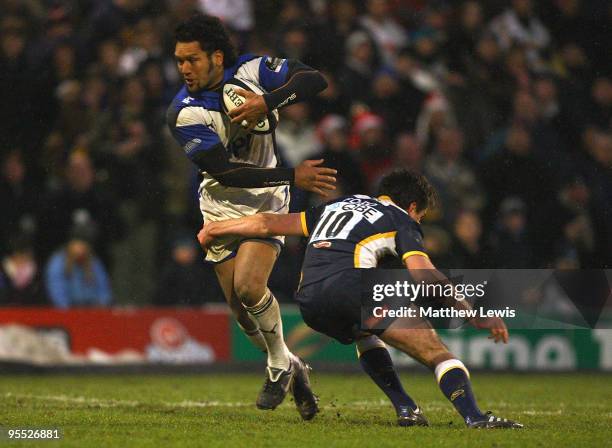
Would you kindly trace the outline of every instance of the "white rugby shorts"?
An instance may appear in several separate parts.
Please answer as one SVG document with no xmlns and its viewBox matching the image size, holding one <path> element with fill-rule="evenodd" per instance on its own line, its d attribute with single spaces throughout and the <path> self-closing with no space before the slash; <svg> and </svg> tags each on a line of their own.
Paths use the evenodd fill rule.
<svg viewBox="0 0 612 448">
<path fill-rule="evenodd" d="M 204 222 L 218 221 L 249 216 L 258 213 L 273 213 L 284 214 L 288 213 L 290 196 L 289 191 L 289 186 L 250 189 L 244 188 L 225 187 L 217 185 L 212 188 L 206 188 L 202 185 L 199 190 L 199 203 Z M 218 238 L 207 252 L 205 260 L 212 263 L 220 263 L 230 259 L 235 256 L 242 241 L 247 240 L 258 240 L 267 241 L 280 247 L 284 244 L 285 236 L 277 236 L 269 238 L 248 238 L 232 236 Z"/>
</svg>

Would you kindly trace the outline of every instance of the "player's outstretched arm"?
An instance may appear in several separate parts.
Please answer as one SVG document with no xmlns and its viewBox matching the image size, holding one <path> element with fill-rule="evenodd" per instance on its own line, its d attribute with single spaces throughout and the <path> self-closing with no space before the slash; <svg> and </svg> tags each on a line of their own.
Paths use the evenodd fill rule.
<svg viewBox="0 0 612 448">
<path fill-rule="evenodd" d="M 433 283 L 450 283 L 450 281 L 442 272 L 438 271 L 428 257 L 424 255 L 413 255 L 406 258 L 404 262 L 412 277 L 416 282 Z M 507 344 L 509 335 L 506 325 L 500 317 L 492 317 L 490 318 L 475 318 L 469 321 L 476 328 L 489 330 L 490 334 L 489 338 L 494 340 L 496 343 L 502 341 Z M 459 309 L 472 309 L 471 305 L 465 300 L 458 301 L 452 297 L 450 305 Z"/>
<path fill-rule="evenodd" d="M 208 248 L 215 239 L 224 236 L 241 236 L 253 238 L 263 238 L 272 236 L 283 235 L 287 236 L 291 235 L 304 236 L 301 220 L 300 213 L 281 214 L 260 213 L 253 215 L 241 218 L 206 223 L 202 228 L 198 234 L 198 240 L 203 249 L 207 250 Z"/>
<path fill-rule="evenodd" d="M 327 198 L 327 191 L 331 190 L 335 190 L 335 186 L 337 170 L 320 166 L 324 162 L 323 158 L 318 160 L 305 160 L 295 168 L 294 177 L 294 185 L 303 190 L 313 192 Z"/>
<path fill-rule="evenodd" d="M 208 173 L 224 186 L 230 187 L 249 188 L 271 187 L 282 185 L 295 185 L 301 189 L 314 192 L 326 197 L 326 191 L 335 190 L 336 170 L 320 166 L 324 160 L 307 160 L 303 162 L 296 168 L 264 168 L 244 163 L 230 161 L 226 150 L 221 143 L 205 151 L 188 153 L 188 157 L 203 171 Z"/>
<path fill-rule="evenodd" d="M 296 168 L 271 167 L 267 168 L 230 160 L 228 151 L 220 139 L 219 135 L 206 125 L 199 122 L 199 116 L 194 116 L 194 112 L 189 108 L 184 108 L 177 112 L 176 107 L 171 104 L 168 114 L 168 125 L 174 137 L 183 148 L 188 158 L 201 170 L 209 174 L 225 187 L 250 188 L 262 188 L 286 185 L 295 185 L 302 189 L 324 195 L 326 191 L 335 189 L 335 178 L 336 170 L 320 166 L 323 161 L 305 161 Z"/>
</svg>

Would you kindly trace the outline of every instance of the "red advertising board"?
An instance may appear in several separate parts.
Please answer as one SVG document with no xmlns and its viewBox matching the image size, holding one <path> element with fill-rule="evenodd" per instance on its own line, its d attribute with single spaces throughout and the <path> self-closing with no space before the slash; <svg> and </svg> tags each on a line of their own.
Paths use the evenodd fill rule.
<svg viewBox="0 0 612 448">
<path fill-rule="evenodd" d="M 67 362 L 92 361 L 116 363 L 121 362 L 150 362 L 195 363 L 228 360 L 230 356 L 230 333 L 228 313 L 224 311 L 211 311 L 200 308 L 138 308 L 80 309 L 60 310 L 49 308 L 0 308 L 0 345 L 7 342 L 1 340 L 8 332 L 15 342 L 33 338 L 30 346 L 41 345 L 35 338 L 55 338 L 55 346 L 60 345 L 59 352 L 67 353 Z"/>
</svg>

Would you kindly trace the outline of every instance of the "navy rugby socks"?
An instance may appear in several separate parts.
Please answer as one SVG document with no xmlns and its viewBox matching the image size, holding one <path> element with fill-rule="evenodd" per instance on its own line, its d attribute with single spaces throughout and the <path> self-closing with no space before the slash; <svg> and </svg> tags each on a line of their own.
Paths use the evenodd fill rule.
<svg viewBox="0 0 612 448">
<path fill-rule="evenodd" d="M 414 410 L 417 410 L 417 405 L 405 391 L 395 370 L 389 353 L 385 347 L 378 346 L 361 353 L 359 358 L 362 368 L 372 379 L 391 401 L 397 412 L 399 412 L 401 407 L 408 406 Z"/>
<path fill-rule="evenodd" d="M 436 366 L 435 373 L 440 389 L 462 416 L 466 422 L 477 420 L 484 416 L 476 404 L 476 400 L 472 389 L 468 371 L 464 364 L 460 361 L 456 359 L 451 359 L 442 362 Z"/>
</svg>

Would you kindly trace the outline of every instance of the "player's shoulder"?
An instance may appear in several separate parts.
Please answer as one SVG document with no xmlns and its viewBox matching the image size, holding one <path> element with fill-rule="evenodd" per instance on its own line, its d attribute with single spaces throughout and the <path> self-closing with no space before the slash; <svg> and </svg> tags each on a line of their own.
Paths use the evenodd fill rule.
<svg viewBox="0 0 612 448">
<path fill-rule="evenodd" d="M 263 57 L 263 56 L 255 54 L 249 53 L 244 53 L 246 54 L 239 55 L 236 62 L 235 66 L 239 67 L 240 66 L 245 64 L 251 62 L 259 63 Z"/>
<path fill-rule="evenodd" d="M 259 65 L 261 62 L 263 57 L 259 55 L 248 53 L 238 56 L 235 63 L 231 66 L 225 69 L 224 74 L 224 82 L 234 77 L 239 76 L 251 75 L 250 77 L 257 74 L 259 70 Z"/>
<path fill-rule="evenodd" d="M 342 204 L 359 204 L 357 203 L 365 204 L 370 203 L 370 205 L 374 205 L 375 199 L 369 196 L 360 194 L 356 194 L 352 195 L 345 195 L 332 199 L 325 203 L 321 206 L 338 206 Z"/>
<path fill-rule="evenodd" d="M 168 125 L 173 129 L 176 125 L 177 120 L 180 112 L 184 104 L 183 100 L 188 96 L 187 91 L 184 86 L 175 96 L 168 106 L 166 113 L 166 120 Z"/>
<path fill-rule="evenodd" d="M 375 199 L 384 207 L 384 213 L 388 216 L 394 227 L 398 229 L 403 228 L 407 228 L 415 230 L 422 234 L 422 231 L 419 223 L 414 220 L 406 211 L 397 205 L 389 198 L 385 196 L 381 196 Z"/>
<path fill-rule="evenodd" d="M 169 106 L 166 115 L 168 124 L 171 126 L 175 126 L 179 117 L 183 111 L 188 112 L 194 108 L 210 111 L 219 112 L 221 111 L 219 95 L 216 91 L 203 91 L 195 93 L 190 93 L 184 85 L 175 96 Z"/>
<path fill-rule="evenodd" d="M 288 69 L 287 61 L 286 59 L 265 55 L 245 54 L 238 57 L 236 63 L 225 71 L 224 82 L 232 78 L 236 78 L 253 83 L 258 86 L 264 88 L 264 90 L 277 88 L 284 82 Z"/>
<path fill-rule="evenodd" d="M 361 208 L 366 207 L 370 207 L 375 208 L 381 211 L 392 214 L 396 212 L 393 209 L 388 207 L 388 204 L 375 197 L 362 194 L 355 194 L 351 195 L 346 195 L 333 199 L 323 205 L 355 204 L 355 206 L 359 205 Z"/>
<path fill-rule="evenodd" d="M 248 53 L 239 56 L 236 62 L 233 67 L 236 69 L 246 64 L 257 66 L 263 64 L 267 68 L 273 71 L 277 71 L 280 67 L 286 60 L 286 59 L 274 56 L 266 55 L 260 55 Z"/>
</svg>

